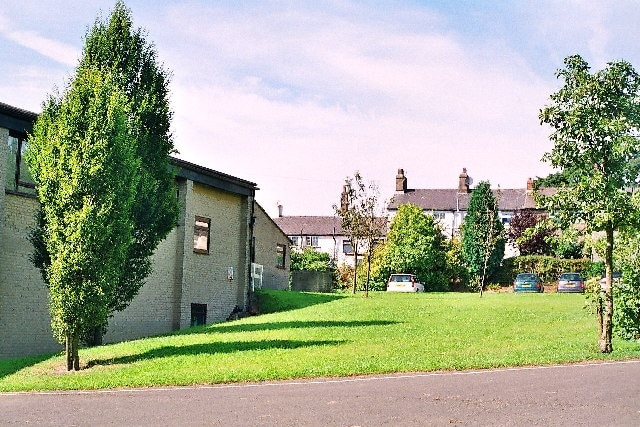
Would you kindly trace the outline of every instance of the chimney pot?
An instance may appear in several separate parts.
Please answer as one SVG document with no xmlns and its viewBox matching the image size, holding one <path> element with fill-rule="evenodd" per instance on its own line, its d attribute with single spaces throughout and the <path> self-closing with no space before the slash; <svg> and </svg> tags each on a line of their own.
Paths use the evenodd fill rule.
<svg viewBox="0 0 640 427">
<path fill-rule="evenodd" d="M 527 181 L 527 190 L 531 191 L 533 188 L 534 183 L 532 178 L 530 176 Z"/>
<path fill-rule="evenodd" d="M 396 192 L 406 193 L 407 189 L 407 179 L 405 175 L 404 174 L 404 170 L 399 168 L 396 177 Z"/>
<path fill-rule="evenodd" d="M 279 204 L 277 205 L 278 209 L 278 215 L 279 217 L 283 217 L 283 205 L 281 204 Z"/>
<path fill-rule="evenodd" d="M 468 193 L 469 189 L 470 179 L 467 173 L 467 169 L 463 168 L 462 172 L 459 176 L 459 180 L 458 191 L 460 193 Z"/>
</svg>

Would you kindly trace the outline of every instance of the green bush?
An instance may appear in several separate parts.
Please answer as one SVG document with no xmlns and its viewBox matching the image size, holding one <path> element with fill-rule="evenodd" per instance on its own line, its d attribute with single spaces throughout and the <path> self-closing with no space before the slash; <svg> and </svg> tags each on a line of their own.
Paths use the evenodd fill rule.
<svg viewBox="0 0 640 427">
<path fill-rule="evenodd" d="M 312 248 L 308 247 L 301 251 L 291 250 L 291 270 L 295 271 L 299 270 L 316 271 L 333 271 L 334 269 L 328 253 L 319 252 Z"/>
<path fill-rule="evenodd" d="M 603 261 L 597 261 L 591 263 L 582 273 L 585 278 L 591 278 L 595 277 L 600 278 L 604 275 L 605 270 L 605 266 Z"/>
</svg>

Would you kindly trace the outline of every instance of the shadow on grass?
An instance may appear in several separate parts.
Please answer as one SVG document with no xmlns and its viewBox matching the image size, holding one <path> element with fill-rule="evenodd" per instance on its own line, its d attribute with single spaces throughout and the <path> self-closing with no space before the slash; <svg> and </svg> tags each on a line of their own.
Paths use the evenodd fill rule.
<svg viewBox="0 0 640 427">
<path fill-rule="evenodd" d="M 17 372 L 25 368 L 32 366 L 49 359 L 55 357 L 59 355 L 59 352 L 54 354 L 47 354 L 29 357 L 25 357 L 21 358 L 11 359 L 0 361 L 0 379 L 4 378 Z"/>
<path fill-rule="evenodd" d="M 247 332 L 271 330 L 296 329 L 303 328 L 321 328 L 342 327 L 385 326 L 399 323 L 395 321 L 377 320 L 371 321 L 297 321 L 275 322 L 259 323 L 255 324 L 249 323 L 219 323 L 201 327 L 196 327 L 178 331 L 174 334 L 209 334 L 224 333 Z"/>
<path fill-rule="evenodd" d="M 153 349 L 143 353 L 114 358 L 89 360 L 87 363 L 87 367 L 121 364 L 127 364 L 141 361 L 168 357 L 181 356 L 192 356 L 204 354 L 218 354 L 257 350 L 284 349 L 294 349 L 306 347 L 331 345 L 335 345 L 345 342 L 336 340 L 308 341 L 271 340 L 265 341 L 243 342 L 221 342 L 202 344 L 197 344 L 182 346 L 165 346 Z"/>
<path fill-rule="evenodd" d="M 308 307 L 314 305 L 326 303 L 343 298 L 346 296 L 334 294 L 328 294 L 310 293 L 294 291 L 284 291 L 261 289 L 256 294 L 261 314 L 265 314 L 286 311 Z"/>
</svg>

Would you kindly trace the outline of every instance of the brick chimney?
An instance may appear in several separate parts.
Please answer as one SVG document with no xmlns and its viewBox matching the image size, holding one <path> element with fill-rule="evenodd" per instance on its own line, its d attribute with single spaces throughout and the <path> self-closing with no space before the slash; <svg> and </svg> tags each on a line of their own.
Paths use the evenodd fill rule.
<svg viewBox="0 0 640 427">
<path fill-rule="evenodd" d="M 404 170 L 399 168 L 396 177 L 396 192 L 402 193 L 406 193 L 407 189 L 407 179 L 405 175 L 404 174 Z"/>
<path fill-rule="evenodd" d="M 341 210 L 346 212 L 349 208 L 349 196 L 348 194 L 349 190 L 349 186 L 344 184 L 343 189 L 341 196 Z"/>
<path fill-rule="evenodd" d="M 467 173 L 467 169 L 463 168 L 462 172 L 459 176 L 459 177 L 458 193 L 467 193 L 471 190 L 469 190 L 470 184 L 470 178 Z"/>
<path fill-rule="evenodd" d="M 533 180 L 530 176 L 527 181 L 527 187 L 526 187 L 528 191 L 534 190 L 533 189 L 534 182 Z"/>
</svg>

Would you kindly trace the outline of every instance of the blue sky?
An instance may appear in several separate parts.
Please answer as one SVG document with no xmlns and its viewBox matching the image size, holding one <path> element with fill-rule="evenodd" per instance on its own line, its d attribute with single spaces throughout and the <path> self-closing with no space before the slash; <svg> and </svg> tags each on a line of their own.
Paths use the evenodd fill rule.
<svg viewBox="0 0 640 427">
<path fill-rule="evenodd" d="M 596 71 L 612 60 L 626 59 L 640 70 L 640 4 L 634 1 L 311 1 L 175 1 L 129 0 L 135 25 L 145 28 L 164 65 L 172 72 L 171 95 L 175 144 L 182 158 L 259 184 L 258 201 L 273 216 L 280 201 L 286 215 L 329 215 L 338 199 L 344 179 L 359 170 L 365 179 L 378 184 L 382 201 L 393 196 L 396 170 L 404 167 L 410 188 L 454 188 L 463 166 L 476 181 L 489 180 L 494 187 L 523 188 L 528 177 L 545 176 L 551 169 L 540 158 L 550 148 L 549 129 L 539 125 L 538 112 L 561 83 L 554 75 L 566 55 L 581 54 Z M 99 15 L 108 16 L 114 1 L 5 0 L 0 12 L 0 101 L 39 113 L 42 100 L 57 87 L 64 87 L 75 69 L 86 31 Z"/>
</svg>

